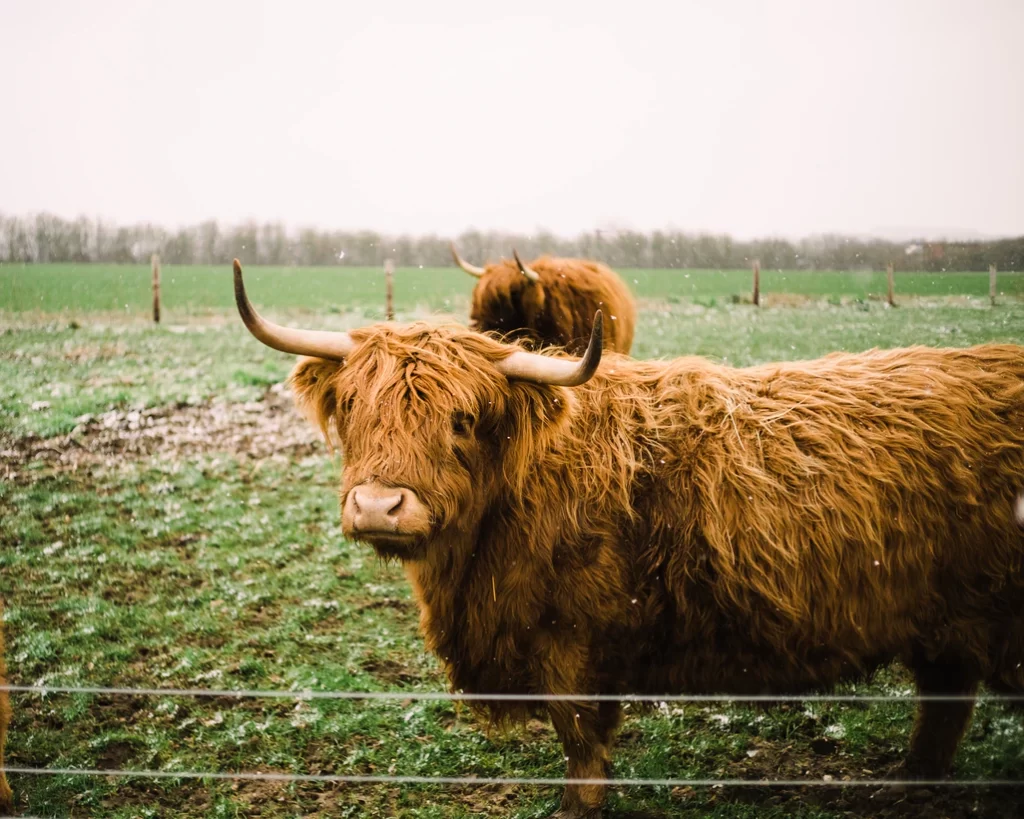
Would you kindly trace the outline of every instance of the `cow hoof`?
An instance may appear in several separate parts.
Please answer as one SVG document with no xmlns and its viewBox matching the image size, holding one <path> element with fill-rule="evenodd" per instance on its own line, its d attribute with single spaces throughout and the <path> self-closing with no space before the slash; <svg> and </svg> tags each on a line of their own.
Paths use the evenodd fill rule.
<svg viewBox="0 0 1024 819">
<path fill-rule="evenodd" d="M 896 797 L 913 799 L 918 798 L 922 794 L 930 794 L 927 788 L 920 784 L 921 780 L 935 781 L 949 777 L 949 771 L 938 772 L 938 768 L 934 764 L 930 765 L 921 761 L 910 758 L 890 770 L 883 778 L 886 782 L 891 783 L 883 786 L 882 790 Z"/>
<path fill-rule="evenodd" d="M 918 759 L 908 758 L 890 771 L 886 777 L 888 780 L 912 783 L 916 781 L 925 780 L 933 781 L 945 779 L 950 776 L 950 771 L 944 767 Z"/>
</svg>

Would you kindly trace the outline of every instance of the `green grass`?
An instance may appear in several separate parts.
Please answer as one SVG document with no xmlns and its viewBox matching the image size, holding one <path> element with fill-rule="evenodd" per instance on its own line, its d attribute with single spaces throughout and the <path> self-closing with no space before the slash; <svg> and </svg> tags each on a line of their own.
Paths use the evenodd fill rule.
<svg viewBox="0 0 1024 819">
<path fill-rule="evenodd" d="M 7 314 L 18 327 L 0 333 L 0 433 L 49 435 L 71 432 L 80 416 L 120 408 L 199 402 L 211 396 L 230 401 L 253 401 L 268 384 L 284 379 L 294 359 L 258 344 L 230 314 L 225 313 L 172 328 L 136 322 L 50 320 L 44 323 L 26 322 L 16 314 Z M 740 366 L 765 361 L 810 358 L 832 350 L 858 350 L 914 344 L 962 346 L 986 340 L 1017 341 L 1024 339 L 1024 302 L 1012 301 L 994 308 L 955 306 L 942 303 L 887 309 L 879 303 L 839 306 L 819 301 L 799 309 L 785 307 L 756 309 L 743 305 L 702 306 L 689 303 L 664 304 L 642 310 L 633 354 L 637 358 L 653 358 L 687 354 L 705 355 Z M 342 330 L 374 319 L 369 309 L 345 314 L 312 314 L 301 311 L 266 309 L 268 316 L 313 327 Z M 400 320 L 414 315 L 399 312 Z"/>
<path fill-rule="evenodd" d="M 152 304 L 151 273 L 148 265 L 4 265 L 0 265 L 0 308 L 15 312 L 38 311 L 46 313 L 108 311 L 131 315 L 149 313 Z M 246 266 L 246 281 L 255 303 L 280 308 L 304 308 L 349 310 L 354 304 L 382 311 L 384 282 L 381 269 L 365 268 L 284 267 L 278 268 Z M 161 273 L 161 302 L 167 317 L 233 307 L 230 264 L 220 266 L 163 266 Z M 468 275 L 455 268 L 397 270 L 396 305 L 404 310 L 413 308 L 448 309 L 453 299 L 467 302 L 472 283 Z"/>
<path fill-rule="evenodd" d="M 115 450 L 84 455 L 77 469 L 55 467 L 45 438 L 74 430 L 80 415 L 181 404 L 199 420 L 223 406 L 258 400 L 287 373 L 294 359 L 259 346 L 231 314 L 226 270 L 208 271 L 192 302 L 166 302 L 169 328 L 138 320 L 148 304 L 144 269 L 143 284 L 131 298 L 128 318 L 115 318 L 103 287 L 89 287 L 74 299 L 42 280 L 44 317 L 15 312 L 0 282 L 0 453 L 0 574 L 12 682 L 67 685 L 436 691 L 444 688 L 439 669 L 417 635 L 415 607 L 401 572 L 340 537 L 336 462 L 321 449 L 285 446 L 255 458 L 214 433 L 195 452 L 126 456 Z M 9 764 L 29 766 L 561 777 L 564 773 L 561 751 L 548 725 L 532 722 L 524 732 L 491 735 L 451 704 L 15 695 Z M 1013 298 L 993 309 L 976 300 L 923 299 L 892 310 L 871 301 L 754 309 L 726 298 L 741 291 L 742 276 L 689 298 L 684 272 L 648 272 L 634 286 L 652 299 L 642 310 L 634 353 L 638 358 L 698 353 L 739 365 L 914 343 L 960 346 L 987 340 L 1024 341 L 1024 302 Z M 744 707 L 690 706 L 629 717 L 616 753 L 616 776 L 627 777 L 862 777 L 881 774 L 903 754 L 912 717 L 907 705 L 797 705 L 767 713 Z M 45 816 L 322 817 L 542 817 L 556 807 L 553 788 L 381 787 L 12 776 L 22 810 Z M 826 817 L 879 815 L 889 803 L 868 793 L 629 789 L 614 792 L 609 817 Z M 318 299 L 274 275 L 253 276 L 252 294 L 271 317 L 339 329 L 376 317 L 376 286 L 340 270 L 316 272 L 335 289 Z M 999 707 L 983 704 L 958 758 L 960 777 L 1018 777 L 1024 758 L 1020 718 Z M 399 304 L 401 320 L 431 306 L 464 318 L 465 275 L 432 281 L 423 270 L 423 294 Z M 970 794 L 931 806 L 937 816 L 1010 814 L 1011 797 L 982 801 Z M 905 674 L 894 668 L 858 691 L 904 691 Z"/>
<path fill-rule="evenodd" d="M 151 310 L 151 272 L 146 265 L 66 264 L 41 265 L 1 264 L 0 269 L 0 310 L 77 314 L 96 310 L 141 315 Z M 384 276 L 378 268 L 270 267 L 246 266 L 247 280 L 255 303 L 283 308 L 349 309 L 354 305 L 382 309 Z M 750 271 L 678 270 L 621 270 L 621 274 L 639 298 L 725 300 L 751 291 Z M 229 266 L 162 266 L 162 305 L 170 320 L 174 316 L 233 306 Z M 808 296 L 864 298 L 886 294 L 885 273 L 777 271 L 763 270 L 761 290 L 765 295 L 788 293 Z M 395 302 L 397 309 L 456 309 L 467 303 L 473 280 L 455 268 L 414 269 L 404 268 L 395 271 Z M 901 273 L 896 276 L 896 296 L 966 296 L 988 298 L 988 273 Z M 1024 297 L 1024 273 L 1001 273 L 998 279 L 1000 294 L 1011 297 Z"/>
<path fill-rule="evenodd" d="M 333 463 L 325 456 L 273 459 L 254 466 L 225 454 L 212 455 L 186 463 L 146 461 L 107 470 L 45 476 L 0 487 L 0 511 L 6 522 L 0 544 L 0 568 L 5 584 L 12 679 L 36 684 L 358 690 L 440 690 L 444 685 L 435 660 L 422 650 L 409 591 L 398 569 L 381 566 L 363 549 L 338 538 Z M 564 775 L 561 751 L 550 729 L 536 722 L 523 734 L 491 736 L 445 703 L 355 703 L 171 698 L 17 695 L 9 751 L 11 765 L 223 771 L 238 770 L 556 777 Z M 629 719 L 615 758 L 619 777 L 727 777 L 748 774 L 753 759 L 798 779 L 811 759 L 816 773 L 859 776 L 893 761 L 906 741 L 909 707 L 895 704 L 859 709 L 837 706 L 792 707 L 765 714 L 738 706 L 677 707 Z M 261 816 L 542 816 L 554 806 L 551 790 L 518 787 L 512 800 L 491 789 L 426 787 L 360 788 L 102 779 L 61 776 L 14 779 L 24 804 L 38 814 L 128 817 L 155 803 L 177 816 L 245 816 L 249 800 L 259 800 Z M 993 706 L 984 705 L 961 755 L 962 776 L 1009 776 L 1022 761 L 1020 722 Z M 613 798 L 614 817 L 636 809 L 659 815 L 753 816 L 750 806 L 698 790 L 682 798 L 666 790 L 633 788 Z M 819 737 L 835 737 L 835 748 L 822 758 L 807 749 Z M 896 690 L 904 683 L 889 673 L 871 690 Z"/>
</svg>

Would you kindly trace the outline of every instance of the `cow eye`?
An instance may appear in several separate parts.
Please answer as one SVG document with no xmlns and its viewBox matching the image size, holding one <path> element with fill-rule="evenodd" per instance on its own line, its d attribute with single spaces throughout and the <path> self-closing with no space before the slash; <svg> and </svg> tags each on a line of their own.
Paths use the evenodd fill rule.
<svg viewBox="0 0 1024 819">
<path fill-rule="evenodd" d="M 458 411 L 453 413 L 451 421 L 454 434 L 461 436 L 468 436 L 472 431 L 474 423 L 474 418 L 467 413 Z"/>
</svg>

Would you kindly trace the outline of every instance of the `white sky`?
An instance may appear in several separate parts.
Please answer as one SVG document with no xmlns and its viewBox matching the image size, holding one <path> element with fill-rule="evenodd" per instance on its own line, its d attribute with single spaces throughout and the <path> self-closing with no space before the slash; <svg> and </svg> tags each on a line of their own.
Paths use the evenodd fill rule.
<svg viewBox="0 0 1024 819">
<path fill-rule="evenodd" d="M 1024 234 L 1024 0 L 764 0 L 537 2 L 362 2 L 110 0 L 95 2 L 0 0 L 0 210 L 12 213 L 39 211 L 176 225 L 213 217 L 231 224 L 250 217 L 337 228 L 453 234 L 469 227 L 523 231 L 546 227 L 564 235 L 605 225 L 723 231 L 739 236 L 916 229 Z"/>
</svg>

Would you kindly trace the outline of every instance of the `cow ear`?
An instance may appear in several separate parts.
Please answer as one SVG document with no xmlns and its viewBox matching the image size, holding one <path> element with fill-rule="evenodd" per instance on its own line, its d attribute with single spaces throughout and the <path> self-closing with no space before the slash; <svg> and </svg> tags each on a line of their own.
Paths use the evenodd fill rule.
<svg viewBox="0 0 1024 819">
<path fill-rule="evenodd" d="M 320 428 L 329 444 L 332 444 L 337 410 L 336 375 L 344 363 L 317 358 L 305 357 L 296 365 L 288 379 L 288 383 L 295 397 L 296 405 L 305 417 Z"/>
<path fill-rule="evenodd" d="M 511 394 L 507 413 L 504 420 L 506 426 L 503 437 L 506 447 L 504 460 L 506 475 L 520 491 L 536 467 L 537 462 L 548 450 L 559 435 L 563 434 L 568 424 L 573 396 L 571 389 L 521 382 L 510 382 Z"/>
</svg>

